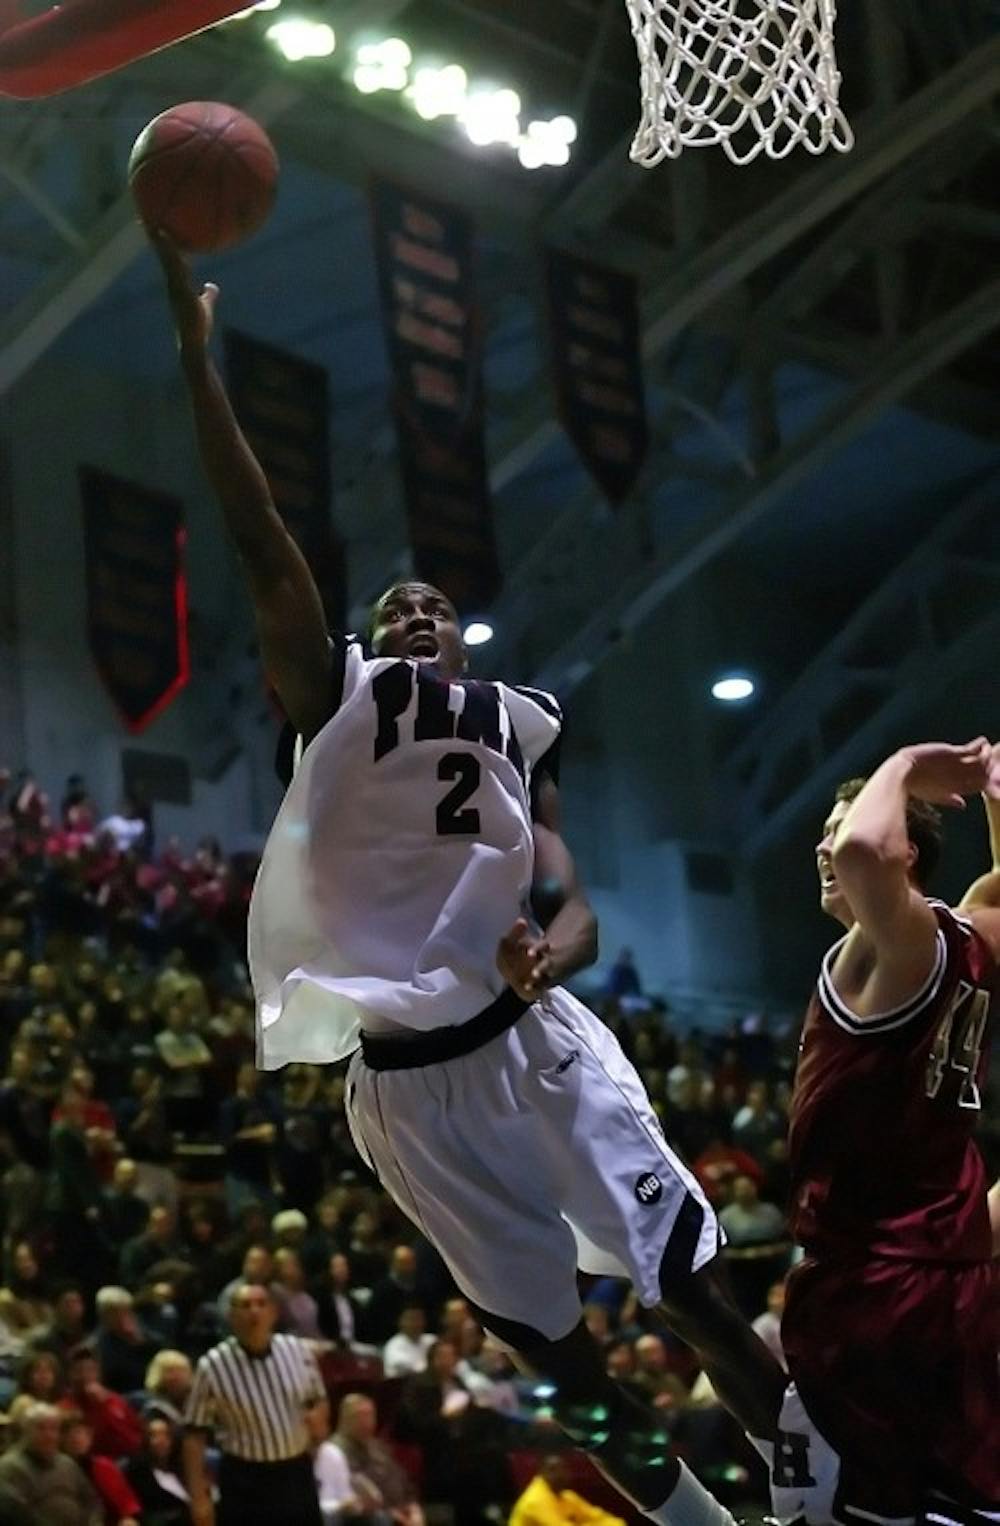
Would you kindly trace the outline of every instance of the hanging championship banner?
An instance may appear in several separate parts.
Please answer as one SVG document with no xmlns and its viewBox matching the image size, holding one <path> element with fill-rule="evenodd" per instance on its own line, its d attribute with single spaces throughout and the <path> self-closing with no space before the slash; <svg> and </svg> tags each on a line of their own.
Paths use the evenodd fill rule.
<svg viewBox="0 0 1000 1526">
<path fill-rule="evenodd" d="M 328 624 L 334 629 L 344 630 L 347 617 L 347 576 L 345 548 L 332 523 L 328 375 L 324 368 L 285 351 L 229 329 L 224 336 L 228 388 L 238 421 L 268 480 L 276 508 L 306 558 L 321 596 Z"/>
<path fill-rule="evenodd" d="M 572 442 L 603 493 L 613 504 L 622 501 L 634 487 L 648 450 L 648 434 L 641 360 L 637 285 L 632 277 L 558 251 L 546 250 L 546 268 L 554 380 L 559 416 Z"/>
<path fill-rule="evenodd" d="M 377 181 L 372 186 L 375 249 L 385 331 L 393 377 L 393 402 L 411 543 L 417 575 L 446 592 L 461 612 L 484 611 L 500 589 L 500 579 L 484 441 L 485 407 L 482 369 L 483 343 L 474 285 L 474 233 L 472 220 L 456 208 L 413 196 L 393 184 Z"/>
<path fill-rule="evenodd" d="M 186 585 L 183 564 L 184 530 L 182 505 L 177 499 L 123 480 L 88 466 L 81 466 L 79 476 L 83 509 L 89 643 L 97 669 L 129 731 L 141 733 L 169 704 L 189 680 Z"/>
</svg>

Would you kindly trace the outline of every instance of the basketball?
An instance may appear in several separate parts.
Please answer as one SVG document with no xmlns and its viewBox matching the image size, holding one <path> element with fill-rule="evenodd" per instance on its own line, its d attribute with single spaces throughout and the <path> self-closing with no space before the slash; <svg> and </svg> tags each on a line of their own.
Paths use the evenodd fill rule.
<svg viewBox="0 0 1000 1526">
<path fill-rule="evenodd" d="M 129 159 L 128 180 L 142 220 L 150 229 L 163 228 L 185 252 L 215 252 L 245 240 L 267 219 L 276 194 L 278 158 L 266 132 L 247 115 L 224 103 L 192 101 L 169 109 L 152 120 L 137 137 Z"/>
</svg>

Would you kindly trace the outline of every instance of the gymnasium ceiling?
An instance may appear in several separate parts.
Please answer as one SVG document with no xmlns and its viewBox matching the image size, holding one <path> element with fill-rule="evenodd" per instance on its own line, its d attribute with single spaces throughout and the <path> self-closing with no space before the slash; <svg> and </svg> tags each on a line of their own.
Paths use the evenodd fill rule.
<svg viewBox="0 0 1000 1526">
<path fill-rule="evenodd" d="M 174 363 L 155 271 L 121 186 L 130 143 L 149 117 L 184 98 L 229 99 L 268 123 L 284 165 L 273 219 L 250 245 L 204 264 L 223 289 L 223 321 L 325 364 L 331 373 L 337 523 L 349 544 L 353 599 L 358 607 L 407 562 L 365 193 L 369 177 L 382 174 L 466 206 L 477 216 L 487 347 L 488 445 L 506 587 L 497 604 L 490 664 L 566 691 L 585 682 L 636 623 L 659 615 L 690 584 L 717 603 L 718 650 L 766 670 L 768 709 L 747 714 L 726 736 L 781 740 L 781 696 L 826 652 L 847 618 L 897 570 L 901 554 L 1000 470 L 998 387 L 1000 196 L 1000 13 L 994 0 L 849 0 L 837 21 L 844 103 L 857 133 L 854 153 L 735 167 L 718 151 L 700 151 L 649 172 L 627 163 L 637 104 L 635 53 L 621 0 L 287 0 L 278 12 L 257 12 L 58 99 L 0 102 L 0 394 L 16 388 L 43 356 L 99 367 L 144 384 L 173 385 Z M 652 448 L 633 499 L 612 518 L 559 431 L 548 386 L 537 252 L 546 240 L 632 270 L 640 281 Z M 517 88 L 530 115 L 572 114 L 580 129 L 569 166 L 527 172 L 507 149 L 474 149 L 449 121 L 425 122 L 391 92 L 362 96 L 350 80 L 358 45 L 390 34 L 405 37 L 417 59 L 462 63 L 470 76 Z M 288 64 L 264 37 L 276 16 L 295 13 L 333 24 L 338 47 L 329 59 Z M 797 608 L 792 643 L 735 593 L 748 574 L 774 582 Z"/>
</svg>

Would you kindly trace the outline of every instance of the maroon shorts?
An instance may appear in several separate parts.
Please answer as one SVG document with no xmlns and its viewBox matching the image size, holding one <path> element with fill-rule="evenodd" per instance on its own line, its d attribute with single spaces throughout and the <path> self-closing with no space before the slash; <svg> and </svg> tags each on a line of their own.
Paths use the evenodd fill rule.
<svg viewBox="0 0 1000 1526">
<path fill-rule="evenodd" d="M 842 1460 L 837 1518 L 850 1521 L 844 1507 L 892 1518 L 916 1516 L 935 1491 L 965 1505 L 995 1511 L 1000 1503 L 1000 1383 L 998 1379 L 998 1339 L 1000 1335 L 1000 1262 L 956 1265 L 871 1258 L 821 1262 L 807 1257 L 790 1275 L 781 1335 L 790 1371 L 811 1417 Z"/>
</svg>

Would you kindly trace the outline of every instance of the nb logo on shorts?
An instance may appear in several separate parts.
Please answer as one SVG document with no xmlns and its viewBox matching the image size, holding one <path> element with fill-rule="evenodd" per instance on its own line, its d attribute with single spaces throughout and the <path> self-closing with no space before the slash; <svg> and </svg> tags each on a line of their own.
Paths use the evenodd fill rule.
<svg viewBox="0 0 1000 1526">
<path fill-rule="evenodd" d="M 637 1179 L 634 1190 L 637 1199 L 643 1206 L 652 1206 L 659 1202 L 662 1195 L 662 1185 L 655 1173 L 650 1172 L 644 1174 Z"/>
<path fill-rule="evenodd" d="M 775 1447 L 771 1481 L 776 1487 L 799 1489 L 813 1487 L 816 1481 L 812 1475 L 809 1463 L 809 1437 L 801 1433 L 779 1431 Z"/>
</svg>

